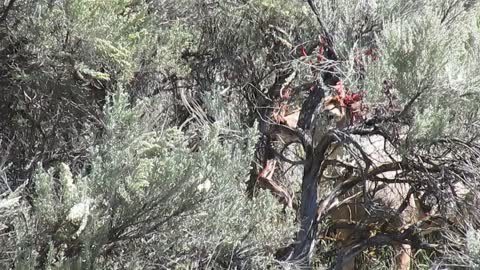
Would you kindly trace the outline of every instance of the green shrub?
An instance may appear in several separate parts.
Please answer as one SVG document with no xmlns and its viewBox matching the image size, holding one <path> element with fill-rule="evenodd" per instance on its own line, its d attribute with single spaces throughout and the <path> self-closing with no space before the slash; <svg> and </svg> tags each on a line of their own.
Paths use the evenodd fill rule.
<svg viewBox="0 0 480 270">
<path fill-rule="evenodd" d="M 202 128 L 199 148 L 194 151 L 188 147 L 188 137 L 176 127 L 157 130 L 146 130 L 140 116 L 145 105 L 141 104 L 129 109 L 127 94 L 120 92 L 112 95 L 106 108 L 105 135 L 97 146 L 91 149 L 91 163 L 82 174 L 73 176 L 67 165 L 62 164 L 56 169 L 44 170 L 40 168 L 35 177 L 36 189 L 32 212 L 36 233 L 26 236 L 20 241 L 34 243 L 32 248 L 18 253 L 17 265 L 35 265 L 53 269 L 121 268 L 133 265 L 154 268 L 159 265 L 166 267 L 199 267 L 236 265 L 248 268 L 273 263 L 272 254 L 289 239 L 290 222 L 280 215 L 280 209 L 275 198 L 266 192 L 252 200 L 246 198 L 244 182 L 247 176 L 255 135 L 253 129 L 226 129 L 219 122 Z"/>
</svg>

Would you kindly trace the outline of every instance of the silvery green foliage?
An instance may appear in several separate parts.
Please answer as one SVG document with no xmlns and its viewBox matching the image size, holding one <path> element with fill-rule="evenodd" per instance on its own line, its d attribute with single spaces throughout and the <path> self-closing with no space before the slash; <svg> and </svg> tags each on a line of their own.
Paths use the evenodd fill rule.
<svg viewBox="0 0 480 270">
<path fill-rule="evenodd" d="M 34 183 L 36 193 L 31 211 L 15 212 L 15 234 L 17 238 L 17 267 L 28 270 L 41 263 L 46 268 L 152 268 L 227 268 L 264 269 L 273 262 L 272 254 L 289 239 L 293 238 L 289 220 L 279 214 L 278 202 L 266 191 L 250 201 L 245 196 L 244 191 L 256 137 L 255 127 L 245 128 L 240 117 L 254 106 L 243 103 L 241 97 L 269 89 L 282 72 L 295 71 L 294 85 L 313 81 L 310 62 L 316 56 L 299 57 L 297 50 L 301 44 L 318 42 L 319 26 L 308 6 L 302 1 L 267 0 L 233 1 L 125 1 L 121 0 L 41 1 L 16 1 L 30 10 L 29 20 L 19 24 L 18 32 L 26 32 L 33 41 L 28 47 L 43 65 L 41 71 L 51 66 L 52 78 L 56 78 L 58 66 L 72 68 L 95 79 L 108 81 L 116 77 L 124 85 L 142 65 L 179 77 L 178 87 L 193 92 L 199 89 L 208 92 L 202 99 L 203 104 L 192 108 L 193 121 L 177 129 L 147 119 L 155 104 L 140 103 L 132 108 L 123 93 L 115 93 L 107 102 L 104 136 L 89 152 L 89 163 L 82 174 L 74 175 L 67 164 L 60 163 L 56 168 L 37 171 Z M 368 101 L 384 102 L 383 81 L 391 81 L 400 109 L 419 93 L 411 108 L 410 137 L 420 142 L 430 142 L 437 138 L 452 136 L 467 138 L 478 133 L 478 92 L 480 81 L 479 10 L 468 1 L 446 0 L 354 0 L 320 1 L 316 3 L 321 18 L 332 35 L 340 60 L 330 63 L 337 66 L 348 89 L 366 91 Z M 77 60 L 73 68 L 68 61 L 69 55 L 57 54 L 65 44 L 78 50 L 72 56 Z M 376 49 L 379 58 L 374 60 L 361 54 L 368 47 Z M 475 259 L 475 234 L 470 233 L 468 249 Z M 365 71 L 361 81 L 355 60 L 362 57 Z M 183 59 L 183 48 L 197 56 Z M 212 78 L 221 85 L 231 87 L 227 89 L 211 84 Z M 70 69 L 64 69 L 65 77 L 70 79 Z M 109 68 L 107 73 L 101 71 L 105 63 Z M 68 43 L 64 33 L 69 33 Z"/>
<path fill-rule="evenodd" d="M 404 105 L 408 104 L 411 100 L 415 100 L 410 109 L 413 114 L 412 133 L 413 137 L 420 141 L 430 141 L 443 136 L 462 138 L 469 138 L 474 133 L 478 132 L 479 87 L 480 83 L 478 54 L 480 47 L 478 42 L 479 24 L 478 7 L 472 9 L 463 5 L 461 1 L 428 1 L 414 9 L 410 9 L 404 14 L 393 14 L 384 22 L 382 31 L 378 33 L 378 47 L 380 58 L 376 61 L 372 61 L 367 65 L 366 80 L 365 85 L 372 100 L 383 97 L 383 81 L 387 80 L 392 83 L 399 102 Z"/>
<path fill-rule="evenodd" d="M 133 108 L 129 107 L 127 95 L 121 91 L 110 96 L 106 109 L 105 134 L 100 143 L 91 150 L 91 163 L 82 175 L 73 176 L 67 165 L 61 163 L 56 170 L 39 170 L 35 178 L 37 190 L 33 205 L 36 232 L 45 234 L 49 237 L 30 235 L 22 241 L 35 241 L 40 250 L 25 250 L 17 257 L 18 265 L 35 264 L 45 267 L 118 268 L 132 266 L 156 268 L 160 265 L 167 267 L 225 267 L 229 265 L 241 267 L 264 267 L 266 263 L 273 264 L 272 253 L 289 239 L 290 222 L 279 215 L 280 210 L 276 199 L 266 192 L 252 200 L 246 198 L 244 182 L 247 176 L 256 136 L 254 129 L 233 124 L 235 116 L 217 96 L 206 96 L 206 100 L 216 105 L 218 121 L 201 128 L 199 148 L 194 151 L 188 147 L 188 139 L 184 132 L 176 128 L 167 128 L 156 130 L 146 130 L 140 116 L 146 105 L 140 104 Z M 75 254 L 71 253 L 74 248 L 80 249 Z"/>
<path fill-rule="evenodd" d="M 0 269 L 9 269 L 14 261 L 15 257 L 15 252 L 22 247 L 16 245 L 18 239 L 27 233 L 26 228 L 27 226 L 21 226 L 13 228 L 13 224 L 20 220 L 28 220 L 27 203 L 22 200 L 22 193 L 24 192 L 26 184 L 19 186 L 16 190 L 9 190 L 0 194 L 0 247 Z M 9 166 L 2 166 L 0 169 L 0 179 L 6 182 L 5 168 Z M 23 223 L 23 225 L 27 225 L 27 222 Z"/>
<path fill-rule="evenodd" d="M 427 141 L 444 136 L 468 137 L 478 131 L 478 119 L 480 75 L 480 62 L 478 58 L 480 48 L 479 39 L 480 28 L 478 6 L 471 1 L 412 1 L 408 0 L 394 1 L 372 1 L 359 0 L 355 1 L 330 1 L 324 2 L 316 1 L 320 16 L 333 38 L 336 51 L 342 60 L 333 62 L 338 67 L 342 77 L 349 88 L 356 91 L 365 91 L 369 100 L 377 102 L 384 100 L 384 80 L 392 84 L 400 105 L 405 105 L 418 95 L 410 109 L 413 115 L 411 134 L 418 142 Z M 355 62 L 362 58 L 365 70 L 364 81 L 358 81 L 358 66 Z M 369 48 L 374 49 L 379 57 L 375 60 L 362 54 Z"/>
<path fill-rule="evenodd" d="M 470 266 L 473 268 L 480 268 L 480 231 L 473 228 L 469 228 L 466 235 L 467 245 L 468 257 L 471 258 L 471 262 Z"/>
<path fill-rule="evenodd" d="M 438 258 L 431 264 L 433 269 L 449 269 L 457 267 L 464 269 L 480 269 L 480 232 L 478 228 L 467 222 L 460 234 L 458 232 L 448 231 L 443 232 L 449 241 L 439 248 L 443 251 L 443 255 Z"/>
</svg>

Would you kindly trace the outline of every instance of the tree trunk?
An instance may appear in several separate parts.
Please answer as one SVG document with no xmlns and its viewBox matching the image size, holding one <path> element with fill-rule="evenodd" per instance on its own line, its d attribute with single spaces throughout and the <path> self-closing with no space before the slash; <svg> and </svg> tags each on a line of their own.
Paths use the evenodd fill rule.
<svg viewBox="0 0 480 270">
<path fill-rule="evenodd" d="M 321 141 L 313 151 L 307 149 L 312 149 L 311 145 L 307 147 L 306 160 L 303 179 L 302 182 L 302 196 L 299 215 L 301 224 L 292 250 L 288 256 L 287 261 L 299 263 L 305 266 L 309 266 L 315 249 L 315 241 L 317 229 L 317 211 L 318 207 L 317 196 L 318 179 L 320 176 L 320 169 L 326 152 L 334 139 L 330 134 L 326 134 Z"/>
</svg>

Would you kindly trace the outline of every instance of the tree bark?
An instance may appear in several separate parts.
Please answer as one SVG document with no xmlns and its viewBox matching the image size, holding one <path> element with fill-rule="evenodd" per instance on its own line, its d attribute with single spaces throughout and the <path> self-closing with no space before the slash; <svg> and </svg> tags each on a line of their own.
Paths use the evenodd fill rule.
<svg viewBox="0 0 480 270">
<path fill-rule="evenodd" d="M 334 140 L 333 134 L 327 133 L 313 151 L 307 151 L 306 162 L 304 170 L 304 176 L 302 182 L 302 196 L 300 208 L 300 229 L 298 233 L 292 250 L 288 256 L 287 261 L 299 263 L 307 266 L 310 265 L 315 246 L 315 240 L 317 229 L 317 195 L 318 179 L 320 176 L 320 168 L 325 156 L 326 151 Z"/>
</svg>

